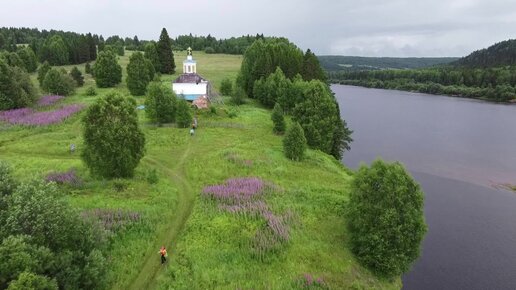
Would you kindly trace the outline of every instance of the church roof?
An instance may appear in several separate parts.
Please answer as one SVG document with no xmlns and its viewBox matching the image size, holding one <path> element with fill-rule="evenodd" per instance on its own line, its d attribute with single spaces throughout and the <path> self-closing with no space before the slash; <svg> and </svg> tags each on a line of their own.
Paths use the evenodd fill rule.
<svg viewBox="0 0 516 290">
<path fill-rule="evenodd" d="M 178 78 L 173 81 L 173 83 L 198 83 L 207 81 L 203 77 L 196 73 L 188 73 L 186 74 L 181 74 Z"/>
</svg>

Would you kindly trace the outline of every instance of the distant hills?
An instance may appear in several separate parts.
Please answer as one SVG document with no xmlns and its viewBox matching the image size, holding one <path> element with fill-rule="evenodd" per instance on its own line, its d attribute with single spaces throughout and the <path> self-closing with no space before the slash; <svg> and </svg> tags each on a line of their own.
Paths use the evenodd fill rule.
<svg viewBox="0 0 516 290">
<path fill-rule="evenodd" d="M 345 56 L 327 55 L 329 56 L 318 56 L 320 63 L 324 69 L 331 72 L 342 71 L 380 70 L 387 69 L 413 69 L 429 67 L 439 65 L 448 64 L 457 60 L 460 58 L 452 57 L 442 57 L 438 58 L 426 57 L 411 57 L 407 58 L 385 57 L 369 57 Z"/>
<path fill-rule="evenodd" d="M 451 64 L 456 66 L 460 66 L 474 68 L 496 67 L 503 66 L 516 65 L 516 39 L 511 39 L 509 40 L 503 41 L 495 44 L 487 48 L 482 49 L 476 51 L 465 57 L 461 58 Z"/>
</svg>

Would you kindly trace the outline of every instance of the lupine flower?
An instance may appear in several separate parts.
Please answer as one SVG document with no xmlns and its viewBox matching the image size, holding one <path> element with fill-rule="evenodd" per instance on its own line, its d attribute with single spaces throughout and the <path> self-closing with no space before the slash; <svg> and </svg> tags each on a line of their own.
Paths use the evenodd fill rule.
<svg viewBox="0 0 516 290">
<path fill-rule="evenodd" d="M 38 102 L 38 106 L 43 107 L 52 105 L 58 101 L 64 98 L 63 96 L 55 95 L 48 95 L 40 98 Z"/>
<path fill-rule="evenodd" d="M 65 172 L 61 172 L 51 173 L 46 176 L 45 180 L 48 182 L 55 182 L 59 184 L 67 184 L 77 186 L 81 184 L 81 180 L 80 179 L 76 174 L 75 170 L 73 169 L 68 170 L 70 171 Z"/>
<path fill-rule="evenodd" d="M 64 106 L 59 109 L 52 111 L 36 112 L 29 108 L 16 109 L 7 111 L 0 112 L 0 121 L 4 121 L 11 124 L 22 125 L 31 125 L 40 126 L 58 123 L 62 121 L 73 114 L 78 112 L 84 108 L 84 105 L 80 104 L 72 104 Z"/>
</svg>

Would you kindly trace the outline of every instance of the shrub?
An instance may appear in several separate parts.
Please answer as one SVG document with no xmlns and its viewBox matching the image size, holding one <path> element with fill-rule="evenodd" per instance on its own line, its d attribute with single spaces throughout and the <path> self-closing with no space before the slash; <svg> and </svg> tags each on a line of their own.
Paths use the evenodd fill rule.
<svg viewBox="0 0 516 290">
<path fill-rule="evenodd" d="M 283 134 L 285 131 L 286 126 L 284 118 L 282 109 L 278 102 L 276 105 L 275 104 L 271 117 L 272 122 L 273 120 L 273 132 L 277 134 Z"/>
<path fill-rule="evenodd" d="M 6 163 L 2 161 L 0 161 L 0 200 L 2 196 L 8 195 L 12 193 L 16 187 L 17 184 L 15 180 L 12 175 L 12 170 L 10 166 Z"/>
<path fill-rule="evenodd" d="M 228 78 L 226 78 L 221 81 L 220 92 L 223 96 L 232 96 L 233 92 L 233 85 L 232 81 Z"/>
<path fill-rule="evenodd" d="M 84 82 L 84 78 L 80 70 L 75 66 L 71 71 L 70 74 L 71 76 L 75 81 L 78 87 L 79 85 L 79 87 L 83 86 Z"/>
<path fill-rule="evenodd" d="M 233 109 L 230 109 L 227 114 L 228 114 L 228 117 L 231 118 L 236 118 L 238 115 L 237 111 Z"/>
<path fill-rule="evenodd" d="M 113 87 L 121 82 L 122 78 L 122 67 L 118 64 L 116 55 L 112 50 L 107 50 L 99 53 L 98 57 L 93 69 L 95 76 L 96 83 L 99 88 Z"/>
<path fill-rule="evenodd" d="M 51 68 L 47 73 L 43 82 L 42 88 L 48 93 L 67 96 L 72 94 L 75 90 L 75 81 L 67 74 L 56 68 Z"/>
<path fill-rule="evenodd" d="M 237 86 L 233 92 L 233 93 L 231 97 L 231 102 L 236 105 L 240 105 L 244 103 L 245 102 L 246 94 L 243 88 Z"/>
<path fill-rule="evenodd" d="M 178 126 L 182 128 L 185 128 L 189 127 L 192 123 L 193 118 L 192 114 L 192 110 L 189 103 L 187 101 L 183 99 L 179 99 L 177 103 L 176 112 L 176 121 Z"/>
<path fill-rule="evenodd" d="M 303 159 L 304 153 L 306 149 L 306 139 L 304 135 L 303 130 L 299 124 L 299 123 L 295 122 L 287 131 L 285 136 L 283 142 L 284 153 L 287 158 L 292 160 L 299 161 Z"/>
<path fill-rule="evenodd" d="M 33 273 L 27 272 L 22 272 L 17 279 L 9 283 L 8 290 L 24 290 L 28 289 L 35 290 L 58 290 L 58 286 L 55 279 L 50 279 L 43 275 L 38 275 Z"/>
<path fill-rule="evenodd" d="M 93 71 L 89 62 L 87 64 L 86 62 L 85 69 L 85 73 L 90 74 L 90 76 L 93 72 Z"/>
<path fill-rule="evenodd" d="M 158 183 L 159 179 L 159 177 L 157 173 L 156 169 L 153 169 L 149 171 L 147 177 L 147 182 L 150 184 L 154 184 Z"/>
<path fill-rule="evenodd" d="M 94 87 L 88 87 L 85 92 L 86 96 L 96 96 L 97 94 L 97 93 Z"/>
<path fill-rule="evenodd" d="M 356 174 L 352 183 L 348 216 L 348 222 L 352 250 L 359 261 L 380 276 L 391 277 L 396 277 L 409 270 L 411 264 L 419 257 L 421 243 L 427 229 L 423 215 L 424 195 L 419 186 L 399 162 L 387 163 L 381 160 L 375 160 L 370 167 L 362 165 Z"/>
<path fill-rule="evenodd" d="M 145 101 L 145 108 L 147 117 L 153 122 L 160 124 L 165 123 L 171 123 L 175 121 L 176 117 L 176 112 L 177 98 L 174 92 L 168 87 L 163 86 L 160 82 L 151 82 L 148 87 L 147 93 L 147 97 Z"/>
<path fill-rule="evenodd" d="M 87 112 L 83 119 L 84 129 L 83 133 L 84 139 L 84 148 L 81 155 L 83 160 L 92 173 L 106 178 L 127 177 L 132 177 L 135 169 L 144 154 L 145 141 L 145 137 L 138 125 L 138 117 L 136 111 L 136 101 L 131 98 L 127 98 L 114 94 L 110 94 L 105 97 L 99 99 L 89 107 Z"/>
<path fill-rule="evenodd" d="M 214 54 L 215 52 L 215 50 L 211 47 L 206 47 L 205 49 L 205 53 L 208 54 Z"/>
</svg>

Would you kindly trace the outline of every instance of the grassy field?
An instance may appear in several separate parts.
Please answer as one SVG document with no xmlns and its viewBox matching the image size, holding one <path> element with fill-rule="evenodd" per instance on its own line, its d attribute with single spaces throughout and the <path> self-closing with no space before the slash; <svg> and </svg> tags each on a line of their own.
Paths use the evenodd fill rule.
<svg viewBox="0 0 516 290">
<path fill-rule="evenodd" d="M 297 289 L 306 287 L 297 283 L 306 276 L 321 278 L 328 289 L 361 289 L 365 287 L 377 289 L 400 289 L 401 280 L 389 281 L 379 280 L 357 264 L 347 246 L 348 241 L 343 214 L 348 196 L 351 173 L 338 162 L 321 152 L 309 150 L 303 162 L 292 162 L 283 157 L 281 137 L 273 135 L 269 111 L 250 101 L 244 106 L 217 105 L 217 114 L 199 112 L 199 128 L 194 137 L 190 137 L 187 130 L 170 126 L 156 127 L 148 123 L 143 112 L 139 111 L 140 123 L 146 135 L 146 155 L 138 167 L 134 179 L 108 181 L 92 179 L 79 158 L 79 152 L 69 153 L 69 145 L 74 142 L 81 151 L 82 137 L 81 113 L 58 125 L 38 128 L 14 127 L 0 127 L 0 158 L 11 163 L 18 178 L 25 179 L 44 176 L 50 172 L 75 168 L 84 181 L 82 186 L 72 189 L 68 196 L 71 203 L 81 210 L 97 208 L 122 209 L 139 212 L 144 219 L 113 236 L 108 252 L 111 270 L 108 274 L 111 289 Z M 263 197 L 275 213 L 293 211 L 295 218 L 291 226 L 291 238 L 274 253 L 260 258 L 254 257 L 249 247 L 253 232 L 263 225 L 263 221 L 222 212 L 211 202 L 200 196 L 204 186 L 223 183 L 227 178 L 254 176 L 275 184 L 279 188 Z M 216 90 L 224 77 L 236 77 L 242 56 L 194 54 L 200 74 L 213 82 Z M 84 97 L 84 90 L 95 82 L 88 76 L 84 87 L 79 89 L 75 95 L 65 99 L 63 103 L 89 103 L 113 90 L 128 96 L 125 81 L 114 89 L 97 89 L 98 97 Z M 158 250 L 163 243 L 169 250 L 169 262 L 164 266 L 160 266 Z M 147 183 L 147 174 L 152 169 L 158 170 L 159 181 L 156 185 Z M 176 53 L 176 64 L 180 70 L 186 53 Z M 119 60 L 125 70 L 130 51 Z M 176 75 L 162 77 L 163 82 L 169 84 Z M 228 118 L 228 111 L 236 112 L 236 117 Z M 140 104 L 144 97 L 136 97 Z M 84 64 L 80 68 L 84 73 Z"/>
</svg>

